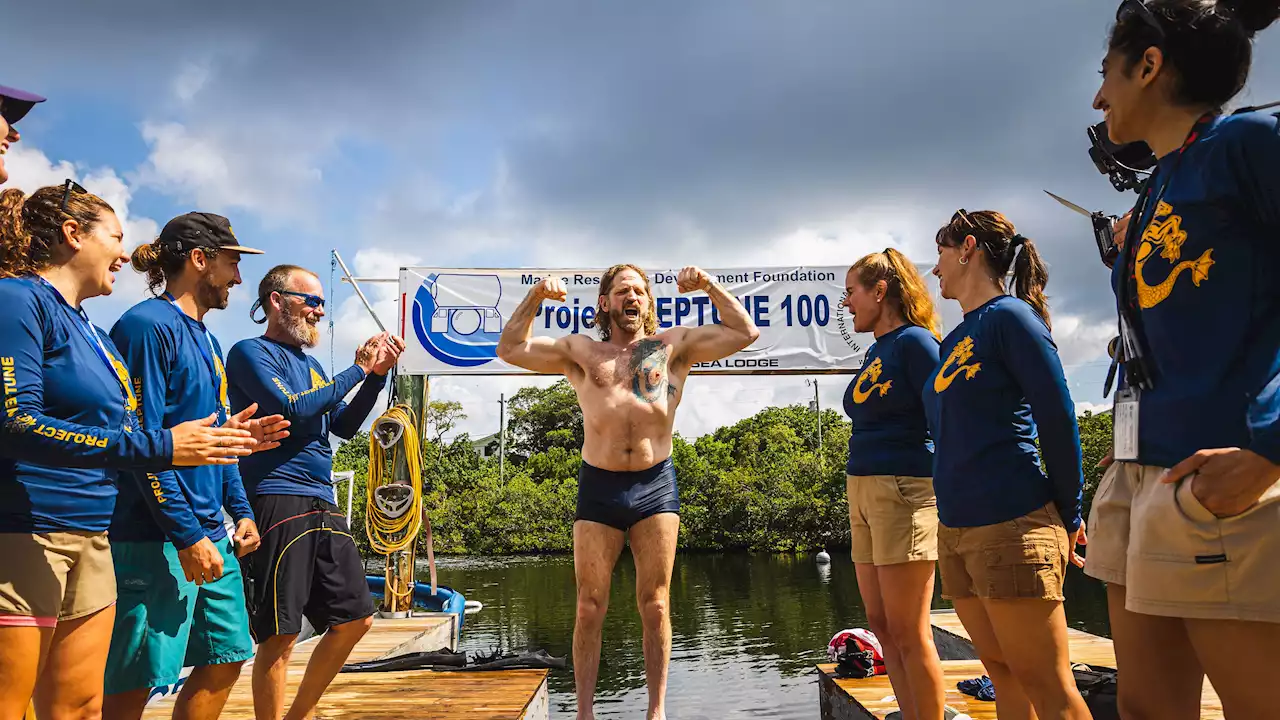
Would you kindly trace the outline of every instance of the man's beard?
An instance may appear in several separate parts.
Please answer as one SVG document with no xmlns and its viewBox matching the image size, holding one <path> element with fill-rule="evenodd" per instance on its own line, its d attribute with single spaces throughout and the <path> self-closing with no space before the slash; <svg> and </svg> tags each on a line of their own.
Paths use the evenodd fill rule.
<svg viewBox="0 0 1280 720">
<path fill-rule="evenodd" d="M 281 318 L 281 325 L 283 330 L 297 346 L 310 348 L 318 345 L 320 333 L 318 327 L 310 323 L 302 316 L 286 312 Z"/>
<path fill-rule="evenodd" d="M 611 309 L 609 314 L 612 327 L 621 332 L 632 334 L 638 334 L 643 331 L 646 321 L 646 309 L 642 305 L 638 310 L 636 315 L 632 316 L 627 315 L 624 308 L 619 307 Z"/>
<path fill-rule="evenodd" d="M 202 277 L 197 286 L 196 291 L 198 303 L 209 309 L 225 309 L 229 301 L 229 287 L 215 285 L 206 277 Z"/>
</svg>

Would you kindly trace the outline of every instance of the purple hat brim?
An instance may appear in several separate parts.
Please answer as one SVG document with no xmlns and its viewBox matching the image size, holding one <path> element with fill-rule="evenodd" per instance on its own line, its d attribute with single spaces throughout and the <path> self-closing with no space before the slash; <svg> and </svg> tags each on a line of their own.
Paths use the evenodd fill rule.
<svg viewBox="0 0 1280 720">
<path fill-rule="evenodd" d="M 0 85 L 0 96 L 6 100 L 4 114 L 5 120 L 10 124 L 16 123 L 24 117 L 35 104 L 46 101 L 44 97 L 28 92 Z"/>
</svg>

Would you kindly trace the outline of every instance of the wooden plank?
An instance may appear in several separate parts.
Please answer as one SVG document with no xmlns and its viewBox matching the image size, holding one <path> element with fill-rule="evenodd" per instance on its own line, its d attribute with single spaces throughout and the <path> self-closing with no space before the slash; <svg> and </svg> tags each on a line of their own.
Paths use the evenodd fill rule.
<svg viewBox="0 0 1280 720">
<path fill-rule="evenodd" d="M 822 720 L 844 720 L 848 718 L 883 718 L 887 713 L 897 709 L 897 700 L 886 700 L 894 695 L 886 675 L 865 679 L 840 679 L 834 677 L 834 665 L 818 665 Z M 958 692 L 956 683 L 986 674 L 982 664 L 976 660 L 944 660 L 942 664 L 945 677 L 946 703 L 978 720 L 995 717 L 995 703 L 982 702 Z M 1068 628 L 1069 654 L 1072 662 L 1116 668 L 1113 643 L 1109 640 L 1074 628 Z M 971 641 L 968 633 L 953 610 L 939 610 L 931 613 L 930 618 L 936 634 L 940 632 L 965 641 Z M 1206 677 L 1202 693 L 1200 717 L 1204 720 L 1220 720 L 1224 717 L 1220 700 Z"/>
<path fill-rule="evenodd" d="M 388 720 L 454 720 L 458 718 L 481 720 L 545 720 L 548 670 L 531 670 L 482 672 L 433 672 L 429 670 L 379 673 L 340 673 L 327 690 L 317 709 L 317 716 L 333 719 Z M 428 616 L 405 619 L 379 619 L 352 652 L 349 663 L 376 659 L 424 634 L 439 636 L 441 629 L 449 632 L 451 619 L 443 616 Z M 250 660 L 244 667 L 221 717 L 227 720 L 250 720 L 254 718 Z M 286 697 L 294 696 L 318 639 L 296 646 L 289 664 Z M 172 712 L 171 702 L 147 706 L 143 718 L 168 719 Z"/>
<path fill-rule="evenodd" d="M 866 679 L 843 679 L 834 677 L 835 664 L 818 665 L 820 682 L 838 690 L 843 696 L 825 701 L 833 706 L 833 714 L 829 715 L 824 711 L 821 720 L 872 720 L 885 717 L 889 713 L 899 708 L 887 676 L 882 675 Z M 945 703 L 977 720 L 992 720 L 996 718 L 995 703 L 981 701 L 961 693 L 956 688 L 957 682 L 983 675 L 982 662 L 975 660 L 942 661 L 944 675 Z"/>
</svg>

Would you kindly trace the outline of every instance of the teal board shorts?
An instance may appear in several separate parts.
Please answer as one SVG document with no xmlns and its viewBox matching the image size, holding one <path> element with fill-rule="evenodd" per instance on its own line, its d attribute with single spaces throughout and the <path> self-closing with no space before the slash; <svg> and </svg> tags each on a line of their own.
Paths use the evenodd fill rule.
<svg viewBox="0 0 1280 720">
<path fill-rule="evenodd" d="M 186 580 L 176 549 L 170 542 L 116 542 L 112 547 L 118 590 L 115 624 L 111 640 L 104 683 L 107 695 L 177 683 L 183 668 L 241 662 L 253 656 L 241 569 L 229 537 L 215 541 L 223 557 L 223 574 L 218 580 L 200 585 Z"/>
</svg>

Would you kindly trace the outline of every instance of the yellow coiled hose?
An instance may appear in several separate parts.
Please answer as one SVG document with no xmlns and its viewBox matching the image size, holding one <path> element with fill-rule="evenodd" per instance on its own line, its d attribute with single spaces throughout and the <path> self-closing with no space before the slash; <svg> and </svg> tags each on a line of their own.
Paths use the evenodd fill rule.
<svg viewBox="0 0 1280 720">
<path fill-rule="evenodd" d="M 366 496 L 365 527 L 372 549 L 380 554 L 386 555 L 412 548 L 421 529 L 423 496 L 421 446 L 413 412 L 406 405 L 395 405 L 375 421 L 374 428 L 383 418 L 398 421 L 404 429 L 402 436 L 389 450 L 384 450 L 376 440 L 375 433 L 370 432 L 370 460 Z M 397 518 L 387 517 L 380 509 L 375 499 L 377 488 L 390 484 L 395 466 L 403 453 L 405 459 L 412 496 L 412 503 L 409 509 Z"/>
</svg>

